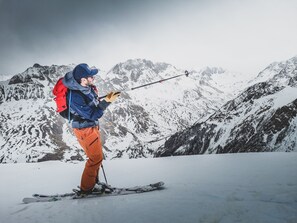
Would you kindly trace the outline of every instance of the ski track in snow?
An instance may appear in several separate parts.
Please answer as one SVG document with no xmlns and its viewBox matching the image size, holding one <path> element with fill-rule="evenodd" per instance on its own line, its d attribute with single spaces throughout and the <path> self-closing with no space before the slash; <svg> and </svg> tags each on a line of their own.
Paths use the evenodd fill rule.
<svg viewBox="0 0 297 223">
<path fill-rule="evenodd" d="M 292 223 L 297 221 L 297 153 L 260 153 L 238 154 L 208 155 L 129 160 L 125 159 L 109 161 L 105 161 L 105 168 L 109 183 L 116 186 L 130 186 L 141 185 L 161 181 L 165 182 L 166 189 L 148 193 L 124 196 L 75 200 L 67 200 L 45 203 L 21 204 L 22 198 L 30 196 L 34 193 L 54 194 L 68 192 L 78 185 L 83 168 L 85 162 L 67 163 L 53 161 L 38 163 L 5 164 L 0 166 L 1 181 L 0 196 L 0 222 L 10 223 L 19 222 L 25 223 L 42 222 L 64 223 L 95 222 L 120 222 L 124 223 L 157 222 L 259 222 L 275 223 L 284 222 Z"/>
</svg>

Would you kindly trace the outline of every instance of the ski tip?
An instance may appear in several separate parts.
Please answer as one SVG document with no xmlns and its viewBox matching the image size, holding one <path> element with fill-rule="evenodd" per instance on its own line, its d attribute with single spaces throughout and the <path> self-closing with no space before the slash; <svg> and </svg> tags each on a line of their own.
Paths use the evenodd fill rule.
<svg viewBox="0 0 297 223">
<path fill-rule="evenodd" d="M 162 181 L 152 184 L 150 184 L 150 186 L 158 188 L 161 188 L 166 184 Z"/>
<path fill-rule="evenodd" d="M 25 204 L 27 204 L 31 203 L 36 202 L 36 199 L 34 198 L 23 198 L 22 202 Z"/>
</svg>

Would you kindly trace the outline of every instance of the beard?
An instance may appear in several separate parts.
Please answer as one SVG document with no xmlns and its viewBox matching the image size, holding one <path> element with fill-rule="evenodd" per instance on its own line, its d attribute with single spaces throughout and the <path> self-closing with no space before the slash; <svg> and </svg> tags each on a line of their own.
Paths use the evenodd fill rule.
<svg viewBox="0 0 297 223">
<path fill-rule="evenodd" d="M 87 85 L 90 86 L 96 85 L 95 84 L 95 80 L 89 81 L 89 79 Z"/>
</svg>

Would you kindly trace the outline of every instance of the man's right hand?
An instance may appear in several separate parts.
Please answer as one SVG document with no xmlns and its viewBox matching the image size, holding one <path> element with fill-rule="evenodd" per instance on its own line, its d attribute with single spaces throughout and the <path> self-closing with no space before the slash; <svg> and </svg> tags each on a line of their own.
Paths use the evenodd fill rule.
<svg viewBox="0 0 297 223">
<path fill-rule="evenodd" d="M 111 102 L 110 103 L 115 101 L 118 97 L 120 94 L 120 92 L 111 92 L 105 97 L 105 101 L 107 102 Z"/>
</svg>

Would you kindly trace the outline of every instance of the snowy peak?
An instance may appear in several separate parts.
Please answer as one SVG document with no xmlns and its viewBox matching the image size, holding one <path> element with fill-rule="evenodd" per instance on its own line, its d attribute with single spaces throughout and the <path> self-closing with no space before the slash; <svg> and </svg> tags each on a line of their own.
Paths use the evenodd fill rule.
<svg viewBox="0 0 297 223">
<path fill-rule="evenodd" d="M 44 99 L 51 96 L 51 92 L 47 90 L 52 87 L 54 83 L 57 78 L 63 76 L 67 72 L 73 69 L 71 66 L 59 66 L 55 65 L 49 66 L 42 66 L 38 64 L 34 64 L 33 67 L 29 67 L 27 70 L 22 73 L 15 75 L 9 80 L 7 85 L 3 84 L 7 82 L 0 82 L 0 88 L 2 92 L 0 99 L 0 104 L 6 101 L 11 101 L 12 99 L 17 100 L 26 99 L 24 100 L 31 99 L 35 99 L 42 98 Z"/>
<path fill-rule="evenodd" d="M 151 61 L 143 59 L 133 59 L 135 60 L 130 59 L 125 62 L 116 65 L 106 74 L 106 78 L 115 84 L 122 88 L 129 88 L 134 87 L 135 83 L 140 84 L 144 84 L 162 78 L 162 76 L 171 75 L 173 74 L 170 72 L 177 72 L 177 69 L 171 65 L 166 63 L 154 63 Z"/>
<path fill-rule="evenodd" d="M 207 67 L 198 71 L 192 70 L 194 71 L 190 71 L 190 73 L 189 77 L 195 80 L 198 80 L 201 86 L 211 86 L 211 87 L 216 89 L 221 92 L 225 92 L 227 96 L 228 94 L 229 99 L 233 98 L 243 91 L 249 84 L 249 82 L 252 78 L 248 76 L 244 76 L 242 73 L 230 71 L 222 68 L 220 67 Z"/>
<path fill-rule="evenodd" d="M 120 74 L 122 70 L 124 70 L 129 72 L 135 71 L 150 70 L 157 74 L 161 73 L 165 71 L 172 65 L 165 63 L 153 63 L 152 61 L 143 59 L 133 59 L 135 60 L 130 59 L 125 62 L 117 64 L 113 69 L 112 69 L 114 73 Z"/>
<path fill-rule="evenodd" d="M 52 81 L 52 79 L 56 78 L 64 73 L 65 73 L 73 69 L 73 66 L 66 66 L 64 65 L 60 66 L 56 65 L 48 66 L 42 66 L 38 64 L 34 64 L 33 66 L 28 68 L 27 70 L 22 73 L 15 75 L 10 79 L 9 84 L 27 83 L 32 82 L 48 80 L 46 81 Z"/>
<path fill-rule="evenodd" d="M 288 60 L 280 62 L 276 62 L 272 63 L 262 71 L 259 74 L 251 83 L 263 82 L 268 81 L 273 82 L 277 82 L 279 85 L 288 84 L 289 81 L 290 83 L 290 79 L 297 75 L 297 56 L 294 57 Z"/>
<path fill-rule="evenodd" d="M 242 152 L 275 151 L 297 151 L 296 139 L 297 119 L 297 92 L 296 83 L 297 75 L 296 71 L 297 65 L 292 59 L 287 62 L 280 63 L 284 65 L 281 70 L 275 73 L 275 69 L 271 69 L 272 74 L 270 79 L 265 82 L 259 82 L 249 87 L 234 99 L 228 102 L 210 116 L 206 117 L 188 129 L 177 133 L 168 139 L 163 146 L 158 149 L 157 156 L 161 156 L 191 154 L 216 153 Z M 274 64 L 274 67 L 280 65 Z"/>
<path fill-rule="evenodd" d="M 202 76 L 209 76 L 209 77 L 215 74 L 222 74 L 226 72 L 227 71 L 220 67 L 207 67 L 205 68 L 201 70 L 200 70 L 199 74 L 200 72 Z"/>
</svg>

